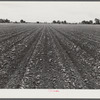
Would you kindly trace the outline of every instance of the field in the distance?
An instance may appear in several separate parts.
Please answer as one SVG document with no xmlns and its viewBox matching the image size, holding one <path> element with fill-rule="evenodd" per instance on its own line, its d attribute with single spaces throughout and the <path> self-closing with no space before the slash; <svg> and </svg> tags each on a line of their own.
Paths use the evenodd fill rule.
<svg viewBox="0 0 100 100">
<path fill-rule="evenodd" d="M 5 88 L 5 89 L 9 88 L 13 89 L 12 88 L 16 89 L 17 88 L 21 89 L 25 88 L 32 89 L 38 88 L 39 89 L 100 89 L 100 26 L 98 25 L 76 25 L 46 24 L 0 24 L 0 88 Z"/>
</svg>

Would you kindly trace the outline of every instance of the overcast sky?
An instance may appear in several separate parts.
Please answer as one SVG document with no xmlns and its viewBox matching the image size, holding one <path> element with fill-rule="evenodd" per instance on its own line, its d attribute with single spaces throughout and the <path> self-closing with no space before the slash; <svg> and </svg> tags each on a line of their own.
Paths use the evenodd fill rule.
<svg viewBox="0 0 100 100">
<path fill-rule="evenodd" d="M 7 18 L 13 21 L 19 21 L 21 19 L 25 19 L 23 20 L 32 22 L 39 21 L 43 21 L 43 22 L 45 21 L 50 22 L 54 20 L 66 20 L 68 22 L 79 22 L 83 20 L 94 20 L 94 18 L 100 18 L 100 2 L 0 2 L 0 18 L 5 18 L 3 19 Z"/>
</svg>

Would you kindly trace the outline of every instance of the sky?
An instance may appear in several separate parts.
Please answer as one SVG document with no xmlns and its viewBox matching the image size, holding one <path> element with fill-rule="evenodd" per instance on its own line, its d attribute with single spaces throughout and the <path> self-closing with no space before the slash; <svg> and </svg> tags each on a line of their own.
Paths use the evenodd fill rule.
<svg viewBox="0 0 100 100">
<path fill-rule="evenodd" d="M 12 1 L 14 2 L 9 2 L 5 1 L 7 2 L 0 2 L 0 18 L 6 19 L 6 18 L 12 21 L 20 21 L 20 19 L 23 19 L 28 22 L 34 22 L 38 21 L 45 22 L 52 22 L 54 20 L 62 20 L 60 21 L 66 20 L 68 22 L 81 22 L 83 20 L 94 20 L 96 18 L 100 18 L 100 2 L 67 2 L 69 1 L 65 2 L 50 2 L 52 1 L 46 2 L 35 2 L 37 1 L 30 2 L 32 1 L 28 2 L 18 2 L 18 1 L 16 2 Z"/>
</svg>

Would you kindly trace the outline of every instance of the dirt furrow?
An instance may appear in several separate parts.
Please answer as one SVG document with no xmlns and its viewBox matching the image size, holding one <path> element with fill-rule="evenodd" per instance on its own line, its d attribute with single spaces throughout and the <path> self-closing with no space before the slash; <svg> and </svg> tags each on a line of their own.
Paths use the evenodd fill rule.
<svg viewBox="0 0 100 100">
<path fill-rule="evenodd" d="M 75 67 L 73 63 L 66 52 L 65 51 L 60 44 L 56 37 L 54 32 L 52 31 L 52 27 L 51 30 L 51 34 L 53 39 L 55 43 L 57 48 L 54 50 L 58 50 L 58 56 L 60 60 L 61 58 L 61 62 L 64 68 L 65 68 L 64 73 L 65 77 L 63 77 L 66 83 L 67 81 L 69 85 L 70 90 L 71 89 L 75 89 L 73 88 L 79 89 L 84 88 L 84 89 L 88 88 L 84 82 L 83 83 L 83 79 L 80 75 L 80 74 Z"/>
<path fill-rule="evenodd" d="M 20 31 L 19 30 L 16 34 L 12 34 L 0 39 L 0 42 L 4 42 L 10 39 L 12 39 L 12 38 L 24 33 L 24 32 L 28 32 L 30 30 L 28 29 Z"/>
<path fill-rule="evenodd" d="M 11 89 L 100 89 L 100 53 L 99 34 L 93 32 L 98 32 L 100 31 L 99 26 L 96 28 L 92 29 L 93 26 L 85 27 L 79 25 L 78 27 L 73 25 L 60 25 L 54 24 L 56 25 L 50 24 L 26 24 L 14 25 L 9 24 L 11 25 L 6 24 L 8 25 L 1 25 L 0 30 L 0 88 Z M 84 32 L 82 33 L 79 32 Z"/>
<path fill-rule="evenodd" d="M 4 40 L 8 38 L 10 38 L 15 35 L 20 34 L 18 33 L 23 32 L 31 30 L 33 27 L 33 29 L 39 26 L 40 25 L 28 25 L 30 24 L 26 25 L 28 24 L 20 25 L 21 24 L 16 25 L 12 24 L 12 25 L 7 24 L 9 25 L 4 25 L 4 29 L 3 27 L 1 31 L 0 29 L 0 40 L 3 40 L 4 38 Z M 3 26 L 1 25 L 0 25 L 1 27 Z"/>
<path fill-rule="evenodd" d="M 20 45 L 18 44 L 10 51 L 7 53 L 6 52 L 4 56 L 4 53 L 1 57 L 1 65 L 0 63 L 1 67 L 0 73 L 1 71 L 0 76 L 1 80 L 0 81 L 0 85 L 1 89 L 3 86 L 4 88 L 6 84 L 7 84 L 11 77 L 13 73 L 17 70 L 18 70 L 20 64 L 24 59 L 24 58 L 27 53 L 27 58 L 29 53 L 30 56 L 29 50 L 31 50 L 32 43 L 33 44 L 35 44 L 35 42 L 40 34 L 39 33 L 41 32 L 42 28 L 41 26 L 41 29 L 37 30 L 36 33 L 31 34 L 29 38 L 25 39 Z M 21 71 L 23 72 L 22 69 Z M 22 67 L 24 67 L 23 65 Z"/>
<path fill-rule="evenodd" d="M 53 48 L 50 36 L 48 34 L 48 30 L 46 27 L 44 34 L 43 34 L 41 39 L 38 43 L 34 52 L 32 56 L 32 58 L 30 58 L 30 60 L 27 66 L 26 71 L 26 72 L 22 81 L 22 84 L 20 88 L 58 88 L 56 87 L 61 88 L 63 88 L 63 85 L 59 83 L 63 82 L 60 80 L 63 80 L 59 77 L 59 73 L 60 74 L 58 70 L 59 70 L 61 69 L 57 68 L 56 60 L 55 57 L 54 59 L 55 55 L 54 49 L 51 48 Z M 55 59 L 55 63 L 54 65 L 54 61 Z"/>
<path fill-rule="evenodd" d="M 57 29 L 55 30 L 62 34 L 66 37 L 71 41 L 73 42 L 79 46 L 83 49 L 89 54 L 93 57 L 96 59 L 94 60 L 98 60 L 96 61 L 100 60 L 100 43 L 99 42 L 95 42 L 95 41 L 88 39 L 90 38 L 87 39 L 82 37 L 82 34 L 81 37 L 77 37 L 79 36 L 75 34 L 72 34 L 72 32 L 68 32 L 64 33 L 66 32 L 62 30 L 57 30 Z M 91 52 L 90 53 L 90 51 L 91 51 Z"/>
<path fill-rule="evenodd" d="M 95 65 L 96 63 L 93 58 L 89 56 L 86 52 L 79 47 L 74 44 L 74 43 L 70 41 L 65 37 L 59 33 L 57 32 L 59 31 L 54 31 L 55 35 L 56 33 L 56 38 L 57 38 L 60 44 L 69 56 L 76 67 L 81 76 L 84 80 L 84 81 L 87 85 L 88 88 L 100 88 L 99 82 L 100 82 L 99 76 L 98 78 L 100 71 L 99 73 L 99 68 Z M 98 68 L 98 73 L 97 71 Z"/>
<path fill-rule="evenodd" d="M 33 73 L 35 73 L 35 71 L 37 72 L 39 72 L 40 70 L 37 69 L 37 70 L 34 69 L 34 65 L 36 63 L 35 67 L 37 64 L 39 59 L 39 57 L 37 59 L 36 54 L 39 54 L 40 52 L 39 51 L 41 51 L 42 52 L 43 48 L 42 48 L 43 47 L 43 44 L 42 44 L 44 42 L 44 39 L 43 38 L 46 37 L 44 35 L 45 34 L 45 27 L 44 30 L 42 31 L 40 39 L 38 41 L 36 45 L 34 51 L 31 57 L 30 57 L 30 59 L 26 67 L 26 72 L 24 73 L 24 76 L 21 82 L 20 86 L 21 85 L 20 88 L 30 88 L 30 87 L 32 88 L 33 87 L 36 88 L 34 87 L 34 81 L 32 85 L 32 81 L 33 81 L 34 77 L 37 77 L 37 76 L 33 76 Z M 40 69 L 41 68 L 40 65 L 38 66 L 39 68 Z M 35 61 L 33 62 L 33 59 L 35 59 Z M 33 66 L 32 65 L 33 64 Z M 42 45 L 41 44 L 42 44 Z M 42 59 L 41 59 L 42 60 Z M 34 70 L 33 69 L 34 69 Z"/>
<path fill-rule="evenodd" d="M 10 29 L 11 28 L 10 26 L 9 29 L 5 29 L 4 31 L 3 28 L 1 32 L 0 30 L 0 39 L 2 39 L 6 37 L 9 37 L 13 35 L 26 29 L 26 27 L 19 27 L 21 28 L 17 27 L 13 27 L 14 28 Z"/>
<path fill-rule="evenodd" d="M 8 40 L 8 43 L 7 40 L 4 44 L 3 42 L 3 46 L 2 44 L 3 48 L 1 51 L 1 53 L 5 53 L 9 51 L 9 50 L 13 48 L 18 44 L 20 44 L 20 42 L 21 42 L 27 38 L 31 36 L 31 34 L 32 34 L 38 29 L 40 28 L 36 28 L 36 29 L 30 31 L 26 33 L 24 33 L 22 34 L 17 37 L 13 38 L 12 40 Z"/>
<path fill-rule="evenodd" d="M 71 69 L 69 70 L 67 69 L 70 69 L 66 67 L 69 67 L 66 65 L 73 66 L 69 61 L 63 65 L 63 63 L 64 63 L 62 58 L 61 57 L 60 53 L 57 49 L 59 48 L 57 48 L 52 36 L 50 35 L 51 33 L 47 25 L 47 27 L 44 34 L 43 35 L 41 39 L 38 43 L 36 48 L 32 56 L 32 59 L 31 57 L 29 63 L 26 68 L 26 73 L 24 74 L 24 78 L 23 78 L 21 87 L 19 88 L 40 88 L 38 89 L 43 88 L 41 89 L 48 88 L 53 88 L 51 89 L 58 88 L 62 89 L 65 88 L 75 88 L 75 85 L 77 88 L 86 88 L 86 87 L 82 81 L 78 82 L 79 77 L 78 79 L 77 75 L 75 79 L 74 72 L 73 68 L 73 73 L 71 73 Z M 76 85 L 76 83 L 78 83 L 77 86 Z M 72 78 L 71 76 L 73 74 Z M 69 60 L 68 58 L 67 60 Z M 77 82 L 75 82 L 76 80 Z"/>
<path fill-rule="evenodd" d="M 20 25 L 14 25 L 16 26 L 12 25 L 11 26 L 9 25 L 4 25 L 4 28 L 3 25 L 0 25 L 0 38 L 7 37 L 5 36 L 11 35 L 20 31 L 25 30 L 26 27 L 22 27 L 24 26 L 21 27 Z"/>
<path fill-rule="evenodd" d="M 20 84 L 25 72 L 26 66 L 32 54 L 39 39 L 41 37 L 41 33 L 39 32 L 43 31 L 43 27 L 42 26 L 42 30 L 39 30 L 35 33 L 37 33 L 33 39 L 30 44 L 27 45 L 31 47 L 28 47 L 28 50 L 26 54 L 24 51 L 25 55 L 23 58 L 22 58 L 20 63 L 18 64 L 17 69 L 14 73 L 14 74 L 11 75 L 9 80 L 6 85 L 5 88 L 19 88 L 20 86 Z"/>
<path fill-rule="evenodd" d="M 12 39 L 7 39 L 6 41 L 2 41 L 0 44 L 0 53 L 6 52 L 8 50 L 14 45 L 16 44 L 16 42 L 20 41 L 29 35 L 38 28 L 34 28 L 36 29 L 32 29 L 28 31 L 28 30 L 22 33 L 17 36 L 10 38 Z M 16 32 L 16 34 L 17 34 L 17 33 Z"/>
</svg>

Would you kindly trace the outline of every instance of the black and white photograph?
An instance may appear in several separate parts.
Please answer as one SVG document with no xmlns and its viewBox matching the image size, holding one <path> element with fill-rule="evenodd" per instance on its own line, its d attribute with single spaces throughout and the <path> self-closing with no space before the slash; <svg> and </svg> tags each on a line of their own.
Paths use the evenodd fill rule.
<svg viewBox="0 0 100 100">
<path fill-rule="evenodd" d="M 100 2 L 50 2 L 45 1 L 41 2 L 32 1 L 28 2 L 4 2 L 0 1 L 0 89 L 73 89 L 100 89 L 100 10 Z M 55 91 L 56 92 L 59 90 Z"/>
</svg>

